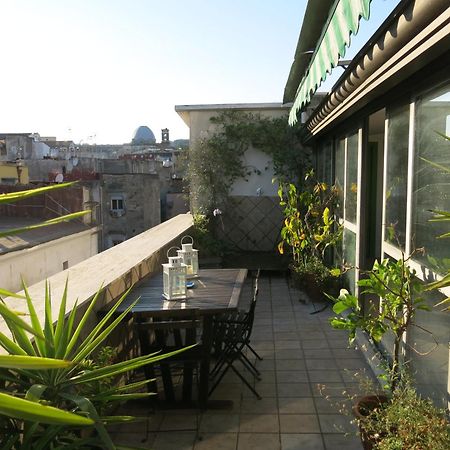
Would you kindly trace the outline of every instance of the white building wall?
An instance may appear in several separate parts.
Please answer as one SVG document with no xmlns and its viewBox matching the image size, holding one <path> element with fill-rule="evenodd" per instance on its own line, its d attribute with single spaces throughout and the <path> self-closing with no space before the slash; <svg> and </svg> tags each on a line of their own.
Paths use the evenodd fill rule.
<svg viewBox="0 0 450 450">
<path fill-rule="evenodd" d="M 230 193 L 231 195 L 250 196 L 277 196 L 278 184 L 273 184 L 272 180 L 274 177 L 274 171 L 272 159 L 270 156 L 259 150 L 250 147 L 245 153 L 243 159 L 243 164 L 250 175 L 245 178 L 247 179 L 238 179 L 233 184 Z"/>
<path fill-rule="evenodd" d="M 0 256 L 0 287 L 8 290 L 14 292 L 21 290 L 21 276 L 28 286 L 32 285 L 62 271 L 65 261 L 69 268 L 88 258 L 98 253 L 98 245 L 97 228 L 91 228 L 91 229 L 78 233 L 70 235 L 26 249 L 12 252 Z"/>
</svg>

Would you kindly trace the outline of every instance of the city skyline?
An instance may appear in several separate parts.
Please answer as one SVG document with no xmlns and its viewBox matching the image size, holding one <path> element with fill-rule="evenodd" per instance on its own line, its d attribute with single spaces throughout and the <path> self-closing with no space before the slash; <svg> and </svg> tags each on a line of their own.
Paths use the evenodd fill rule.
<svg viewBox="0 0 450 450">
<path fill-rule="evenodd" d="M 145 125 L 151 128 L 159 142 L 162 128 L 169 128 L 171 139 L 189 138 L 189 130 L 174 110 L 175 105 L 193 104 L 281 102 L 304 14 L 306 1 L 284 0 L 280 2 L 248 0 L 240 3 L 236 0 L 208 2 L 197 0 L 188 3 L 174 0 L 164 2 L 137 0 L 130 2 L 97 0 L 93 1 L 7 0 L 0 5 L 4 25 L 0 31 L 0 36 L 5 43 L 4 58 L 7 63 L 3 72 L 3 107 L 0 116 L 0 132 L 36 132 L 43 136 L 55 136 L 60 140 L 72 140 L 77 143 L 120 144 L 130 142 L 134 131 L 138 126 Z M 358 41 L 364 42 L 398 1 L 392 0 L 374 0 L 373 17 L 370 24 L 362 20 L 360 33 L 347 55 L 356 53 Z M 331 88 L 333 77 L 320 88 L 324 90 Z"/>
</svg>

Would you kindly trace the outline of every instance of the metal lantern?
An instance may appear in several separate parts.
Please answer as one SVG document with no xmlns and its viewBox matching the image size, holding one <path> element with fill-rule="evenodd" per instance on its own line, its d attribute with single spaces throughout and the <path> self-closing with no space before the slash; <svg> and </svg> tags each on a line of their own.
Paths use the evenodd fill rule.
<svg viewBox="0 0 450 450">
<path fill-rule="evenodd" d="M 184 236 L 181 241 L 182 249 L 178 251 L 178 256 L 182 258 L 182 262 L 186 265 L 187 275 L 186 273 L 187 278 L 197 277 L 199 268 L 198 263 L 198 250 L 193 248 L 193 238 L 190 236 Z M 184 243 L 184 242 L 187 237 L 192 241 L 189 243 Z"/>
<path fill-rule="evenodd" d="M 168 257 L 169 262 L 165 264 L 162 264 L 163 268 L 163 296 L 168 300 L 177 300 L 186 298 L 186 265 L 182 263 L 182 258 L 178 256 L 172 257 Z M 168 254 L 169 254 L 171 249 L 169 249 Z"/>
</svg>

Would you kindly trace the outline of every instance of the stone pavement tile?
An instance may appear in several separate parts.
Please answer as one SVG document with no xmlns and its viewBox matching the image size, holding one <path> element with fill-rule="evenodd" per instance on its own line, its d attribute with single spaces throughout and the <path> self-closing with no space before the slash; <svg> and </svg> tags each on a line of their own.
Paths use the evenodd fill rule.
<svg viewBox="0 0 450 450">
<path fill-rule="evenodd" d="M 314 397 L 316 408 L 318 414 L 336 414 L 341 413 L 345 411 L 350 415 L 351 414 L 352 402 L 350 399 L 343 397 L 332 397 L 328 398 L 320 397 Z"/>
<path fill-rule="evenodd" d="M 360 370 L 364 369 L 368 371 L 370 370 L 369 367 L 365 361 L 361 358 L 352 359 L 350 358 L 340 358 L 336 360 L 336 365 L 341 369 L 356 370 Z"/>
<path fill-rule="evenodd" d="M 319 422 L 316 414 L 280 414 L 279 418 L 280 420 L 280 433 L 320 433 Z"/>
<path fill-rule="evenodd" d="M 254 325 L 258 327 L 263 326 L 271 326 L 272 324 L 272 318 L 258 318 L 258 316 L 255 317 Z"/>
<path fill-rule="evenodd" d="M 306 368 L 305 361 L 301 359 L 277 359 L 276 362 L 276 366 L 277 370 L 287 371 L 288 370 L 306 370 Z"/>
<path fill-rule="evenodd" d="M 143 431 L 141 432 L 123 432 L 115 433 L 111 432 L 110 435 L 115 445 L 120 445 L 137 446 L 145 448 L 149 448 L 153 443 L 153 436 Z"/>
<path fill-rule="evenodd" d="M 353 420 L 353 417 L 340 414 L 319 414 L 318 416 L 322 433 L 330 433 L 334 434 L 341 433 L 356 433 L 357 429 L 355 424 L 350 422 Z"/>
<path fill-rule="evenodd" d="M 231 400 L 236 400 L 241 398 L 242 388 L 240 384 L 234 383 L 222 383 L 221 381 L 212 394 L 210 399 Z"/>
<path fill-rule="evenodd" d="M 308 331 L 304 331 L 300 329 L 299 334 L 300 339 L 303 343 L 304 340 L 315 340 L 319 339 L 320 340 L 324 340 L 326 336 L 324 332 L 320 331 L 311 331 L 313 330 Z"/>
<path fill-rule="evenodd" d="M 274 348 L 274 341 L 272 340 L 258 340 L 260 341 L 252 342 L 252 347 L 258 352 L 262 350 L 273 350 Z"/>
<path fill-rule="evenodd" d="M 195 441 L 197 436 L 197 432 L 159 432 L 156 437 L 153 444 L 153 448 L 160 450 L 193 450 Z"/>
<path fill-rule="evenodd" d="M 277 433 L 239 433 L 237 450 L 280 450 L 280 435 Z"/>
<path fill-rule="evenodd" d="M 277 349 L 275 353 L 275 357 L 277 360 L 288 359 L 303 359 L 303 351 L 300 349 Z"/>
<path fill-rule="evenodd" d="M 348 395 L 349 391 L 345 383 L 336 383 L 328 382 L 326 383 L 311 383 L 311 387 L 314 397 L 345 397 Z"/>
<path fill-rule="evenodd" d="M 258 353 L 263 360 L 271 360 L 275 359 L 275 350 L 259 350 Z"/>
<path fill-rule="evenodd" d="M 322 370 L 320 371 L 329 370 L 338 370 L 338 367 L 334 359 L 335 358 L 328 358 L 324 359 L 306 359 L 305 362 L 306 366 L 308 370 Z"/>
<path fill-rule="evenodd" d="M 342 370 L 340 370 L 340 375 L 343 381 L 349 383 L 359 382 L 359 380 L 361 380 L 368 375 L 364 370 L 346 369 Z M 369 378 L 373 378 L 370 375 Z"/>
<path fill-rule="evenodd" d="M 234 371 L 230 369 L 230 370 L 227 371 L 226 375 L 222 378 L 221 383 L 228 384 L 242 384 L 242 381 Z"/>
<path fill-rule="evenodd" d="M 274 333 L 283 332 L 290 332 L 297 331 L 297 326 L 295 322 L 291 322 L 293 323 L 274 323 L 273 325 L 273 329 Z"/>
<path fill-rule="evenodd" d="M 325 446 L 326 450 L 364 450 L 359 436 L 338 434 L 329 434 L 324 436 Z"/>
<path fill-rule="evenodd" d="M 316 414 L 315 404 L 312 397 L 303 397 L 305 398 L 297 397 L 298 398 L 292 397 L 294 398 L 279 398 L 278 401 L 279 414 Z"/>
<path fill-rule="evenodd" d="M 275 383 L 276 381 L 276 376 L 275 378 L 276 373 L 275 370 L 260 370 L 259 368 L 257 369 L 261 371 L 260 372 L 260 380 L 256 380 L 256 387 L 259 382 L 266 383 Z"/>
<path fill-rule="evenodd" d="M 206 432 L 217 433 L 219 432 L 228 433 L 232 432 L 237 433 L 239 428 L 239 414 L 228 414 L 208 413 L 204 413 L 200 419 L 200 432 Z"/>
<path fill-rule="evenodd" d="M 309 378 L 311 382 L 341 382 L 343 381 L 338 370 L 309 370 L 308 373 Z"/>
<path fill-rule="evenodd" d="M 286 340 L 298 340 L 299 338 L 299 336 L 297 332 L 293 331 L 289 332 L 280 332 L 274 333 L 274 337 L 275 341 Z"/>
<path fill-rule="evenodd" d="M 238 434 L 236 433 L 202 433 L 196 441 L 194 446 L 194 450 L 236 450 Z"/>
<path fill-rule="evenodd" d="M 323 349 L 329 349 L 329 344 L 327 340 L 323 339 L 317 339 L 313 340 L 304 340 L 302 341 L 302 345 L 303 349 L 318 349 L 316 350 Z"/>
<path fill-rule="evenodd" d="M 301 349 L 301 345 L 299 341 L 297 340 L 276 340 L 275 343 L 275 348 L 278 352 L 278 350 L 293 349 Z"/>
<path fill-rule="evenodd" d="M 334 356 L 331 350 L 329 349 L 303 349 L 303 351 L 305 359 L 319 359 L 334 358 Z"/>
<path fill-rule="evenodd" d="M 239 431 L 242 433 L 279 433 L 279 423 L 277 414 L 241 414 L 240 419 L 240 426 Z"/>
<path fill-rule="evenodd" d="M 290 383 L 307 382 L 309 381 L 308 376 L 306 371 L 290 370 L 277 370 L 276 373 L 276 378 L 278 383 Z"/>
<path fill-rule="evenodd" d="M 276 384 L 274 383 L 266 383 L 261 381 L 256 383 L 254 387 L 258 394 L 263 398 L 272 397 L 276 397 L 277 393 Z M 256 398 L 254 394 L 245 386 L 243 386 L 242 391 L 243 398 Z"/>
<path fill-rule="evenodd" d="M 252 344 L 260 341 L 273 340 L 274 340 L 274 335 L 272 331 L 265 326 L 262 331 L 255 331 L 255 329 L 252 330 L 251 339 Z"/>
<path fill-rule="evenodd" d="M 309 383 L 277 383 L 278 397 L 309 397 L 313 395 L 310 388 Z"/>
<path fill-rule="evenodd" d="M 259 399 L 253 398 L 243 398 L 241 405 L 241 413 L 277 414 L 278 410 L 278 405 L 276 397 L 270 397 Z"/>
<path fill-rule="evenodd" d="M 198 419 L 197 415 L 166 414 L 160 426 L 160 431 L 192 431 L 197 430 L 198 426 Z"/>
<path fill-rule="evenodd" d="M 324 447 L 321 435 L 319 434 L 281 434 L 281 450 L 324 450 Z"/>
<path fill-rule="evenodd" d="M 354 350 L 356 349 L 350 348 L 344 348 L 342 349 L 332 349 L 332 353 L 335 358 L 338 359 L 348 358 L 351 359 L 357 359 L 363 361 L 361 352 Z"/>
<path fill-rule="evenodd" d="M 259 370 L 274 370 L 275 368 L 275 360 L 273 359 L 265 359 L 261 360 L 257 360 L 256 362 L 256 366 L 258 369 Z"/>
<path fill-rule="evenodd" d="M 348 339 L 344 337 L 338 337 L 334 338 L 328 339 L 329 345 L 330 348 L 335 349 L 347 349 L 349 344 Z"/>
</svg>

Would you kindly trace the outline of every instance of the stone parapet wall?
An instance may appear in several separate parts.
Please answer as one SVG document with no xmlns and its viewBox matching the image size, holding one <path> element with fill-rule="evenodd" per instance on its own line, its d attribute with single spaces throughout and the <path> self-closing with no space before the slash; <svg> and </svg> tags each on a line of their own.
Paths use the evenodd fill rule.
<svg viewBox="0 0 450 450">
<path fill-rule="evenodd" d="M 68 278 L 67 312 L 70 312 L 77 302 L 77 319 L 81 318 L 89 303 L 100 287 L 104 287 L 103 293 L 100 300 L 95 307 L 97 311 L 117 299 L 129 288 L 147 276 L 162 272 L 161 264 L 167 260 L 167 249 L 174 245 L 178 245 L 182 236 L 188 233 L 193 224 L 191 214 L 182 214 L 116 246 L 92 257 L 64 271 L 58 273 L 48 279 L 51 286 L 53 318 L 57 316 L 66 281 Z M 45 313 L 45 280 L 27 288 L 31 297 L 38 317 L 43 325 Z M 5 322 L 0 318 L 0 332 L 10 337 L 10 332 Z M 125 326 L 117 331 L 123 334 L 123 346 L 127 343 L 126 337 L 130 332 L 130 328 Z M 17 310 L 17 299 L 7 298 L 6 302 L 12 309 Z M 93 314 L 90 325 L 94 326 L 97 322 L 97 318 Z M 5 352 L 0 348 L 0 354 Z M 30 319 L 24 316 L 25 321 Z"/>
</svg>

